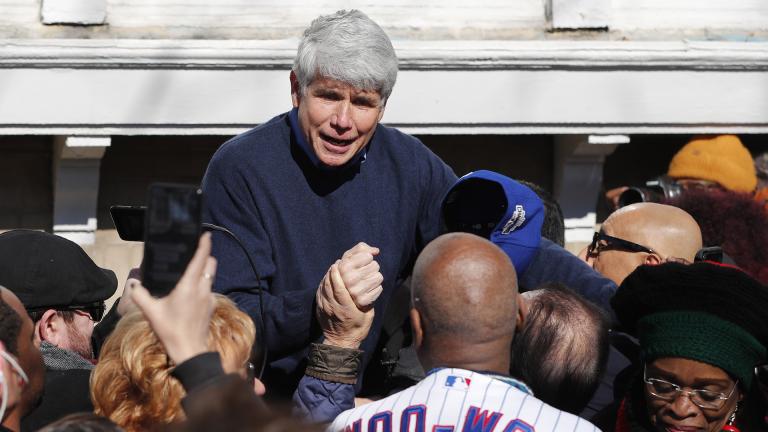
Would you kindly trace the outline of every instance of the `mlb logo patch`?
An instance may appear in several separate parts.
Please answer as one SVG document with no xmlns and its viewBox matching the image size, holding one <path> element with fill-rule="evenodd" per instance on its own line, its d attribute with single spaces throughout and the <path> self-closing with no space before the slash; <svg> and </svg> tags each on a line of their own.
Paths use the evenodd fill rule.
<svg viewBox="0 0 768 432">
<path fill-rule="evenodd" d="M 459 376 L 455 376 L 451 375 L 446 377 L 445 387 L 460 390 L 468 390 L 472 379 Z"/>
</svg>

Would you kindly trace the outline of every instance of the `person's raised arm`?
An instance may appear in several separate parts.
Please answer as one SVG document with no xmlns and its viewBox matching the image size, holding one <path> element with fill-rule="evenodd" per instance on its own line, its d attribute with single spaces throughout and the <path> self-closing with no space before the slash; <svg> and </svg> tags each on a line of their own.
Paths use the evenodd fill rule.
<svg viewBox="0 0 768 432">
<path fill-rule="evenodd" d="M 357 253 L 365 255 L 368 251 L 361 243 L 342 259 L 333 264 L 321 282 L 316 295 L 316 316 L 323 331 L 324 339 L 323 344 L 312 344 L 305 374 L 293 396 L 295 411 L 312 421 L 324 423 L 330 422 L 343 411 L 354 407 L 355 387 L 360 370 L 362 353 L 358 348 L 369 332 L 374 318 L 373 304 L 381 292 L 380 285 L 364 295 L 356 296 L 358 303 L 362 299 L 364 306 L 359 308 L 342 275 L 342 270 Z M 356 281 L 360 279 L 349 274 L 346 280 Z M 377 280 L 376 276 L 361 279 Z M 368 259 L 357 258 L 363 263 Z"/>
<path fill-rule="evenodd" d="M 217 262 L 210 254 L 211 248 L 211 236 L 207 233 L 200 238 L 198 248 L 178 284 L 166 297 L 154 298 L 145 287 L 137 284 L 133 287 L 132 298 L 137 307 L 144 315 L 172 361 L 178 365 L 195 356 L 210 351 L 207 345 L 210 321 L 214 306 L 214 300 L 211 290 L 212 282 L 216 272 Z"/>
<path fill-rule="evenodd" d="M 615 315 L 609 301 L 617 290 L 616 284 L 598 273 L 577 256 L 545 238 L 542 238 L 537 253 L 526 270 L 519 278 L 520 286 L 526 290 L 531 290 L 550 282 L 558 282 L 564 284 L 606 311 L 610 315 L 612 322 L 616 321 Z"/>
</svg>

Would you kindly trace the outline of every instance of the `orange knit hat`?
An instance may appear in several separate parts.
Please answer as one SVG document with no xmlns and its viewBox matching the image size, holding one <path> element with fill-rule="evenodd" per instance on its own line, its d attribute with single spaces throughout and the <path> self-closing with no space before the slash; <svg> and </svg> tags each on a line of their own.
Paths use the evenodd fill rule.
<svg viewBox="0 0 768 432">
<path fill-rule="evenodd" d="M 745 148 L 738 137 L 734 135 L 719 135 L 715 136 L 697 136 L 687 143 L 672 159 L 669 166 L 668 175 L 673 178 L 689 178 L 706 180 L 716 182 L 727 189 L 739 192 L 753 192 L 757 184 L 757 178 L 752 157 L 749 150 Z"/>
</svg>

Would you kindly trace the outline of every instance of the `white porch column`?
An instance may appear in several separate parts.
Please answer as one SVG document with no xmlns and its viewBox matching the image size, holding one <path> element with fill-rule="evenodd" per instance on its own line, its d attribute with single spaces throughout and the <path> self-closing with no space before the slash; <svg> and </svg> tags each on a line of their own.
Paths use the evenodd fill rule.
<svg viewBox="0 0 768 432">
<path fill-rule="evenodd" d="M 557 135 L 555 139 L 554 188 L 555 197 L 561 205 L 564 214 L 566 231 L 565 236 L 566 243 L 575 244 L 581 244 L 590 242 L 596 222 L 596 206 L 602 183 L 603 165 L 605 161 L 605 157 L 611 154 L 619 144 L 630 142 L 627 135 Z"/>
<path fill-rule="evenodd" d="M 111 142 L 111 137 L 63 137 L 56 137 L 54 144 L 53 175 L 54 186 L 53 227 L 54 233 L 69 239 L 81 245 L 94 244 L 97 225 L 97 203 L 98 197 L 100 161 Z"/>
</svg>

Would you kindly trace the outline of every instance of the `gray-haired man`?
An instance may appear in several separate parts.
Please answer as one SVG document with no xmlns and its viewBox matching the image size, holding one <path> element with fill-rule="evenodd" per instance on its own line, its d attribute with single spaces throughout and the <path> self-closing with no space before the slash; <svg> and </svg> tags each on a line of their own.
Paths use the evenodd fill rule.
<svg viewBox="0 0 768 432">
<path fill-rule="evenodd" d="M 315 322 L 315 297 L 324 275 L 336 261 L 343 281 L 359 309 L 375 308 L 376 316 L 371 332 L 360 348 L 369 354 L 375 347 L 385 307 L 399 277 L 408 273 L 415 254 L 438 234 L 439 208 L 443 193 L 457 180 L 451 169 L 415 138 L 379 124 L 397 76 L 397 59 L 389 38 L 377 24 L 360 11 L 342 11 L 315 19 L 302 37 L 290 78 L 293 109 L 229 141 L 218 150 L 211 161 L 202 183 L 207 202 L 205 220 L 229 228 L 245 245 L 257 266 L 258 278 L 253 273 L 242 250 L 229 238 L 215 234 L 213 254 L 220 262 L 214 289 L 228 295 L 252 316 L 267 340 L 270 366 L 264 378 L 269 388 L 290 396 L 303 372 L 302 362 L 310 343 L 319 339 L 321 333 Z"/>
</svg>

